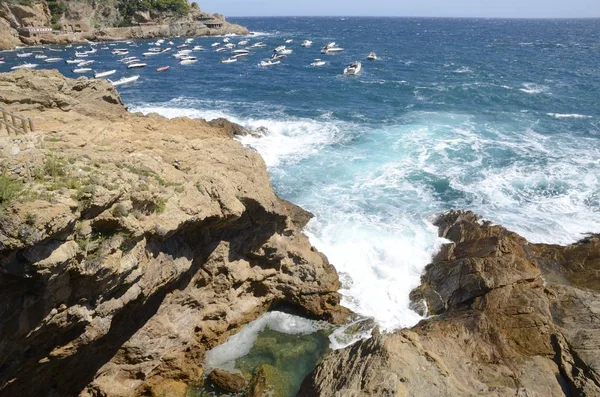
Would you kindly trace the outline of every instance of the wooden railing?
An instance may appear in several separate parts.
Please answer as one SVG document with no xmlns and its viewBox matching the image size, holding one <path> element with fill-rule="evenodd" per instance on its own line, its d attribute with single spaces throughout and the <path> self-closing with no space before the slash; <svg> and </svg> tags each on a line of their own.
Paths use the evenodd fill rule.
<svg viewBox="0 0 600 397">
<path fill-rule="evenodd" d="M 11 129 L 16 134 L 24 134 L 34 131 L 34 124 L 32 119 L 23 117 L 10 112 L 1 107 L 0 108 L 0 131 L 3 125 L 10 136 Z"/>
</svg>

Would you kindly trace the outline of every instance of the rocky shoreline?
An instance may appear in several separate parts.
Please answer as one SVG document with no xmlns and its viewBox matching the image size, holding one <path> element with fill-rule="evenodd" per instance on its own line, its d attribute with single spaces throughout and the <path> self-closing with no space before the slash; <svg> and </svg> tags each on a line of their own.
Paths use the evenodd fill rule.
<svg viewBox="0 0 600 397">
<path fill-rule="evenodd" d="M 213 126 L 201 120 L 175 119 L 128 113 L 115 89 L 108 82 L 84 79 L 70 80 L 55 71 L 21 71 L 0 75 L 0 105 L 35 120 L 37 132 L 26 135 L 0 137 L 3 193 L 8 185 L 14 196 L 2 196 L 0 224 L 0 385 L 0 396 L 59 396 L 82 395 L 96 396 L 185 395 L 187 387 L 201 379 L 204 353 L 268 310 L 284 306 L 311 318 L 343 323 L 349 314 L 340 304 L 338 274 L 323 255 L 313 248 L 301 231 L 311 214 L 275 196 L 262 157 L 231 138 L 236 127 L 221 120 Z"/>
<path fill-rule="evenodd" d="M 352 314 L 338 303 L 340 284 L 335 268 L 311 245 L 302 230 L 313 215 L 274 194 L 262 157 L 231 138 L 252 132 L 222 119 L 213 122 L 128 113 L 116 90 L 105 81 L 65 78 L 56 71 L 20 71 L 0 75 L 0 106 L 35 120 L 36 131 L 25 135 L 0 135 L 0 390 L 0 396 L 185 396 L 189 387 L 204 379 L 204 354 L 268 310 L 284 308 L 307 317 L 343 325 Z M 530 243 L 518 235 L 467 212 L 449 212 L 436 219 L 439 235 L 448 241 L 423 272 L 421 285 L 410 294 L 414 309 L 426 317 L 416 327 L 385 334 L 375 331 L 372 338 L 328 354 L 304 381 L 299 396 L 600 396 L 600 235 L 592 235 L 568 247 Z M 255 397 L 274 390 L 270 380 L 277 378 L 277 369 L 263 364 L 250 382 L 220 371 L 209 376 L 213 382 Z"/>
<path fill-rule="evenodd" d="M 436 223 L 440 236 L 450 240 L 425 269 L 420 287 L 412 292 L 411 297 L 415 309 L 430 317 L 409 330 L 401 330 L 388 335 L 376 333 L 373 338 L 332 353 L 305 380 L 298 396 L 542 396 L 600 396 L 600 235 L 594 235 L 567 247 L 528 243 L 524 238 L 501 227 L 484 222 L 471 212 L 451 212 L 439 217 Z"/>
</svg>

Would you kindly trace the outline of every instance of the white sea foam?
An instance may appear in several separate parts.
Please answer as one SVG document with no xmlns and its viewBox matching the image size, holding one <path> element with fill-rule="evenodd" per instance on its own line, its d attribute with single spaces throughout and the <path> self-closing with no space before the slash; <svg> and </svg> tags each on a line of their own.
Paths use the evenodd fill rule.
<svg viewBox="0 0 600 397">
<path fill-rule="evenodd" d="M 233 117 L 226 104 L 210 104 L 200 109 L 179 109 L 174 106 L 189 106 L 183 101 L 165 106 L 143 107 L 136 109 L 146 112 L 154 111 L 170 117 L 185 116 L 209 118 L 225 117 L 251 128 L 266 126 L 271 133 L 264 138 L 244 137 L 241 141 L 256 148 L 264 158 L 273 177 L 282 189 L 297 189 L 295 201 L 317 215 L 307 226 L 307 233 L 315 246 L 327 255 L 340 274 L 344 304 L 358 313 L 373 317 L 385 331 L 413 325 L 421 318 L 409 309 L 408 294 L 419 282 L 421 272 L 441 243 L 429 218 L 450 208 L 470 209 L 493 221 L 519 233 L 533 242 L 570 243 L 582 237 L 585 232 L 600 232 L 600 150 L 594 140 L 565 134 L 543 135 L 523 126 L 528 117 L 534 127 L 537 119 L 528 113 L 520 113 L 504 124 L 461 114 L 430 112 L 411 112 L 404 115 L 397 125 L 383 127 L 377 130 L 336 120 L 330 112 L 317 119 L 292 118 L 276 111 L 277 119 Z M 307 183 L 301 186 L 285 184 Z"/>
<path fill-rule="evenodd" d="M 292 335 L 306 335 L 331 327 L 327 323 L 315 321 L 281 312 L 273 311 L 265 314 L 243 327 L 240 332 L 228 338 L 226 342 L 214 348 L 206 353 L 205 364 L 207 373 L 214 368 L 219 368 L 235 372 L 235 361 L 249 353 L 259 334 L 267 328 L 282 333 Z"/>
<path fill-rule="evenodd" d="M 575 114 L 571 114 L 551 113 L 547 113 L 547 115 L 558 119 L 569 118 L 576 118 L 581 119 L 592 118 L 592 116 L 587 115 Z"/>
<path fill-rule="evenodd" d="M 521 91 L 528 94 L 535 94 L 548 93 L 549 91 L 549 87 L 544 85 L 532 83 L 524 83 L 522 84 L 523 88 L 518 89 Z"/>
</svg>

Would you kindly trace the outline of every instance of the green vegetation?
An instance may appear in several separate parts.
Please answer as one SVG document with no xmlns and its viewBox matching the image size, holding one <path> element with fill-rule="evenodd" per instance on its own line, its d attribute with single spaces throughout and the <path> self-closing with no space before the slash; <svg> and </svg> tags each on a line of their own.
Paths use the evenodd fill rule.
<svg viewBox="0 0 600 397">
<path fill-rule="evenodd" d="M 143 0 L 135 1 L 119 0 L 117 7 L 121 15 L 122 19 L 121 25 L 125 25 L 129 23 L 136 12 L 141 11 L 141 12 L 168 13 L 178 15 L 185 15 L 189 10 L 190 5 L 187 0 Z"/>
<path fill-rule="evenodd" d="M 11 178 L 4 173 L 0 175 L 0 209 L 7 207 L 11 202 L 20 197 L 23 191 L 23 185 L 21 181 Z"/>
<path fill-rule="evenodd" d="M 59 0 L 46 0 L 51 14 L 51 27 L 55 29 L 61 29 L 60 20 L 66 10 L 66 6 L 64 2 Z"/>
</svg>

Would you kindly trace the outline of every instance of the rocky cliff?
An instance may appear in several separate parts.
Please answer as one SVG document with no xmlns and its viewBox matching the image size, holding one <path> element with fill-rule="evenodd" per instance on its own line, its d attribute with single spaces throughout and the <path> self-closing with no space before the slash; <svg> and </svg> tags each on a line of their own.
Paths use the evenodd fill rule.
<svg viewBox="0 0 600 397">
<path fill-rule="evenodd" d="M 298 396 L 540 396 L 600 396 L 600 236 L 593 236 L 567 247 L 530 244 L 523 238 L 501 227 L 482 221 L 472 213 L 453 212 L 440 217 L 436 222 L 440 236 L 450 240 L 423 273 L 421 286 L 411 293 L 415 308 L 432 316 L 413 328 L 386 335 L 376 334 L 372 339 L 360 342 L 346 349 L 331 353 L 304 382 Z"/>
<path fill-rule="evenodd" d="M 173 36 L 202 36 L 232 34 L 244 35 L 250 33 L 245 27 L 227 22 L 223 15 L 206 13 L 200 10 L 196 3 L 188 4 L 187 0 L 155 1 L 96 0 L 91 2 L 83 0 L 13 0 L 0 2 L 0 50 L 11 49 L 17 46 L 47 44 L 61 44 L 79 42 L 87 40 L 120 40 L 132 38 L 149 38 Z M 59 34 L 46 34 L 34 37 L 29 37 L 20 33 L 18 29 L 33 26 L 54 27 Z M 159 7 L 162 3 L 169 4 L 171 8 Z M 180 4 L 179 9 L 171 4 Z M 154 8 L 149 7 L 157 2 Z"/>
<path fill-rule="evenodd" d="M 308 316 L 336 322 L 343 321 L 347 313 L 339 304 L 337 273 L 325 257 L 312 247 L 301 231 L 311 214 L 275 196 L 262 158 L 230 137 L 238 128 L 221 120 L 214 127 L 201 120 L 180 119 L 168 120 L 157 115 L 128 114 L 116 90 L 106 82 L 83 79 L 71 80 L 54 71 L 21 71 L 0 76 L 0 105 L 35 120 L 35 132 L 19 136 L 0 134 L 0 396 L 176 396 L 185 394 L 187 386 L 201 379 L 204 352 L 268 309 L 285 307 Z"/>
</svg>

